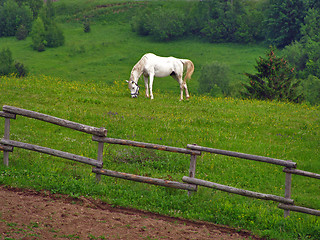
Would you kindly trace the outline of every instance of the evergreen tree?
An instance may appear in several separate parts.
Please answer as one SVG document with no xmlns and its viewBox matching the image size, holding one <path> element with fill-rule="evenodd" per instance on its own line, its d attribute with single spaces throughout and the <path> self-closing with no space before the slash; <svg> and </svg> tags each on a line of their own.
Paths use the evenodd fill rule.
<svg viewBox="0 0 320 240">
<path fill-rule="evenodd" d="M 17 30 L 16 34 L 16 38 L 19 40 L 23 40 L 27 38 L 28 34 L 28 31 L 26 27 L 24 27 L 26 26 L 22 24 L 22 26 L 21 24 Z"/>
<path fill-rule="evenodd" d="M 23 64 L 18 62 L 14 62 L 14 60 L 12 56 L 12 53 L 9 48 L 5 48 L 7 49 L 2 49 L 2 51 L 0 51 L 0 76 L 8 75 L 11 74 L 15 74 L 15 76 L 19 77 L 23 77 L 27 75 L 28 73 L 27 69 L 26 68 Z"/>
<path fill-rule="evenodd" d="M 41 18 L 39 17 L 34 21 L 31 33 L 32 42 L 32 46 L 34 50 L 40 51 L 44 51 L 45 49 L 46 42 L 45 39 L 45 30 L 43 22 Z"/>
<path fill-rule="evenodd" d="M 56 47 L 61 46 L 63 45 L 65 40 L 64 37 L 62 30 L 54 23 L 52 22 L 48 27 L 47 25 L 47 29 L 45 34 L 46 44 L 47 47 Z"/>
<path fill-rule="evenodd" d="M 245 97 L 258 99 L 263 100 L 283 100 L 297 103 L 303 101 L 303 95 L 299 93 L 300 81 L 296 80 L 295 77 L 294 68 L 290 67 L 287 61 L 282 58 L 278 58 L 275 54 L 274 50 L 271 46 L 270 49 L 267 53 L 265 58 L 260 57 L 255 68 L 259 72 L 255 74 L 245 73 L 249 80 L 248 84 L 244 84 L 245 90 L 243 94 Z"/>
<path fill-rule="evenodd" d="M 8 75 L 8 74 L 13 72 L 13 60 L 11 50 L 10 52 L 9 48 L 5 48 L 7 49 L 2 49 L 2 51 L 0 51 L 0 76 Z"/>
</svg>

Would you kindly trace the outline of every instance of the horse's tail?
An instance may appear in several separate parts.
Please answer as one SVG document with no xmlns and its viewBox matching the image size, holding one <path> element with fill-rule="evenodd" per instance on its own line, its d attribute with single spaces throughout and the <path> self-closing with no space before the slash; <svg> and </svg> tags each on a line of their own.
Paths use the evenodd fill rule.
<svg viewBox="0 0 320 240">
<path fill-rule="evenodd" d="M 194 65 L 192 61 L 185 59 L 183 60 L 182 61 L 184 69 L 186 72 L 184 79 L 184 83 L 186 83 L 186 80 L 191 79 L 191 77 L 194 71 Z"/>
</svg>

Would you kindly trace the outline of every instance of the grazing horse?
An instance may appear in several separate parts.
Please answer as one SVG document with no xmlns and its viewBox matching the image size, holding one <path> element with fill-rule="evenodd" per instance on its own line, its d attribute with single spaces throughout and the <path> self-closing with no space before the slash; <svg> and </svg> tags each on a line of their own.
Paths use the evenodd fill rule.
<svg viewBox="0 0 320 240">
<path fill-rule="evenodd" d="M 186 80 L 191 78 L 194 70 L 194 65 L 191 60 L 184 59 L 180 59 L 172 57 L 160 57 L 155 55 L 151 53 L 147 53 L 136 63 L 131 72 L 130 79 L 128 82 L 128 86 L 131 92 L 131 97 L 136 98 L 139 94 L 139 90 L 138 81 L 141 75 L 143 74 L 145 85 L 146 93 L 146 97 L 154 98 L 153 95 L 152 89 L 154 77 L 165 77 L 170 76 L 177 80 L 180 85 L 181 94 L 180 96 L 180 100 L 183 100 L 183 91 L 184 89 L 187 100 L 190 96 L 187 87 Z M 186 72 L 184 79 L 182 79 L 184 71 Z M 150 89 L 150 95 L 148 94 Z M 148 77 L 149 79 L 149 85 L 148 82 Z"/>
</svg>

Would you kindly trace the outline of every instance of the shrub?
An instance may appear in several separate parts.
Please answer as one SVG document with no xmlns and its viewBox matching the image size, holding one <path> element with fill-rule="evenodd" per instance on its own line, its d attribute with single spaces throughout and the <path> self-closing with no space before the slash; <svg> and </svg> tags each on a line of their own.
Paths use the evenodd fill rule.
<svg viewBox="0 0 320 240">
<path fill-rule="evenodd" d="M 0 53 L 0 76 L 8 75 L 9 74 L 13 72 L 13 61 L 12 54 L 9 48 L 3 48 L 1 52 Z"/>
<path fill-rule="evenodd" d="M 304 20 L 306 22 L 302 25 L 301 29 L 302 37 L 301 42 L 303 45 L 305 50 L 308 54 L 308 60 L 306 64 L 305 75 L 307 76 L 311 74 L 312 75 L 317 76 L 315 77 L 320 78 L 320 33 L 319 35 L 320 29 L 320 10 L 314 9 L 309 9 L 308 13 Z"/>
<path fill-rule="evenodd" d="M 229 84 L 230 80 L 229 73 L 229 68 L 227 65 L 217 62 L 213 62 L 213 63 L 206 65 L 202 67 L 199 79 L 199 87 L 198 92 L 202 94 L 206 93 L 216 97 L 225 96 L 229 95 Z"/>
<path fill-rule="evenodd" d="M 295 41 L 295 42 L 292 43 L 284 48 L 283 52 L 282 52 L 284 56 L 288 61 L 290 64 L 294 66 L 297 71 L 301 71 L 305 69 L 307 60 L 308 59 L 308 55 L 303 46 L 300 42 Z"/>
<path fill-rule="evenodd" d="M 139 11 L 139 13 L 132 18 L 131 23 L 131 28 L 133 32 L 137 32 L 140 35 L 145 36 L 149 35 L 149 22 L 150 14 L 148 10 L 149 9 L 145 9 L 141 11 Z"/>
<path fill-rule="evenodd" d="M 56 47 L 64 45 L 65 40 L 63 32 L 54 21 L 54 17 L 55 11 L 52 4 L 52 0 L 48 0 L 45 6 L 40 13 L 38 18 L 33 23 L 31 35 L 32 39 L 32 43 L 33 49 L 40 52 L 45 50 L 45 47 Z"/>
<path fill-rule="evenodd" d="M 15 72 L 17 77 L 23 77 L 27 76 L 28 72 L 27 68 L 24 66 L 25 65 L 19 62 L 15 62 L 14 66 L 15 68 Z"/>
<path fill-rule="evenodd" d="M 45 43 L 46 45 L 45 38 L 45 30 L 43 22 L 41 18 L 39 17 L 34 21 L 31 33 L 32 42 L 32 46 L 34 50 L 36 50 L 40 52 L 45 50 Z"/>
<path fill-rule="evenodd" d="M 83 23 L 83 29 L 85 33 L 89 33 L 91 30 L 90 21 L 87 19 L 85 19 Z"/>
<path fill-rule="evenodd" d="M 312 104 L 319 104 L 320 102 L 320 79 L 315 76 L 309 75 L 309 77 L 303 81 L 303 85 L 306 101 Z"/>
<path fill-rule="evenodd" d="M 3 36 L 15 36 L 17 30 L 21 24 L 24 24 L 27 29 L 29 30 L 31 28 L 33 17 L 31 9 L 27 6 L 23 5 L 19 7 L 17 3 L 13 0 L 8 0 L 3 3 L 3 5 L 0 5 L 0 37 Z"/>
<path fill-rule="evenodd" d="M 5 48 L 7 49 L 2 49 L 2 51 L 0 51 L 0 76 L 8 75 L 13 73 L 17 75 L 15 76 L 22 77 L 27 76 L 28 72 L 26 68 L 22 63 L 16 62 L 14 64 L 14 61 L 12 57 L 12 53 L 9 48 Z"/>
<path fill-rule="evenodd" d="M 153 11 L 146 11 L 148 10 L 142 11 L 146 14 L 140 14 L 133 18 L 131 23 L 132 29 L 141 35 L 151 35 L 154 39 L 162 41 L 166 41 L 181 37 L 185 33 L 186 29 L 185 25 L 185 16 L 183 12 L 176 9 L 158 8 Z"/>
<path fill-rule="evenodd" d="M 303 99 L 303 94 L 299 92 L 300 81 L 296 80 L 294 70 L 285 59 L 276 57 L 274 50 L 271 46 L 270 49 L 267 53 L 265 58 L 260 57 L 255 67 L 259 73 L 254 74 L 246 73 L 245 74 L 249 79 L 248 84 L 244 84 L 245 90 L 243 93 L 244 97 L 254 98 L 262 100 L 284 100 L 292 102 L 301 102 Z"/>
<path fill-rule="evenodd" d="M 26 39 L 28 35 L 28 31 L 26 27 L 24 27 L 26 26 L 22 24 L 17 30 L 16 35 L 15 35 L 18 40 L 22 40 Z"/>
<path fill-rule="evenodd" d="M 50 47 L 58 47 L 63 45 L 65 40 L 62 30 L 54 23 L 51 23 L 48 27 L 47 25 L 47 29 L 45 32 L 45 39 L 46 43 L 45 46 Z"/>
</svg>

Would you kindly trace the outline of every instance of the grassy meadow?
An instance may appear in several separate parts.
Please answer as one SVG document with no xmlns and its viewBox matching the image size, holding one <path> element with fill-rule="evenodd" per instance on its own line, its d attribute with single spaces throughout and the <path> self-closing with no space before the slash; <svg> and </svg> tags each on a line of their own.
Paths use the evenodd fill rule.
<svg viewBox="0 0 320 240">
<path fill-rule="evenodd" d="M 0 48 L 9 47 L 13 54 L 13 58 L 25 64 L 29 69 L 30 74 L 27 78 L 0 77 L 0 105 L 10 105 L 35 111 L 97 127 L 105 127 L 108 131 L 108 137 L 125 139 L 178 147 L 193 143 L 203 146 L 259 155 L 297 162 L 298 169 L 320 173 L 320 106 L 227 98 L 214 98 L 195 94 L 201 66 L 214 61 L 220 61 L 230 66 L 235 84 L 244 80 L 243 72 L 254 71 L 255 59 L 264 54 L 266 48 L 260 45 L 210 44 L 197 39 L 187 39 L 165 43 L 155 42 L 146 37 L 140 37 L 131 32 L 129 24 L 120 13 L 111 21 L 93 21 L 90 33 L 83 33 L 82 24 L 71 18 L 79 12 L 70 10 L 69 15 L 59 18 L 67 40 L 64 46 L 39 53 L 30 48 L 31 40 L 18 41 L 14 38 L 0 38 Z M 189 198 L 186 191 L 171 189 L 102 176 L 101 182 L 97 185 L 90 166 L 42 154 L 15 148 L 9 159 L 9 167 L 0 166 L 0 184 L 66 194 L 76 197 L 83 196 L 100 199 L 115 206 L 126 206 L 178 217 L 208 221 L 249 230 L 260 236 L 270 239 L 320 239 L 320 217 L 293 212 L 288 218 L 283 219 L 283 210 L 277 208 L 277 203 L 243 197 L 201 187 Z M 282 167 L 240 159 L 204 153 L 197 160 L 196 177 L 202 179 L 254 191 L 284 196 L 285 175 L 282 171 Z M 104 144 L 104 168 L 112 170 L 177 181 L 188 174 L 190 160 L 188 155 L 123 146 Z M 191 59 L 195 64 L 195 73 L 189 83 L 191 98 L 187 101 L 179 101 L 179 85 L 169 78 L 155 80 L 153 101 L 145 98 L 143 86 L 138 99 L 131 98 L 124 80 L 128 78 L 132 67 L 145 52 Z M 11 139 L 69 152 L 92 158 L 97 157 L 97 143 L 91 140 L 91 136 L 43 122 L 17 116 L 16 120 L 11 121 Z M 319 180 L 293 175 L 292 197 L 297 205 L 320 209 L 320 189 Z M 0 136 L 4 136 L 4 121 L 0 120 Z M 82 0 L 74 1 L 80 10 Z M 69 10 L 68 1 L 63 7 Z"/>
</svg>

